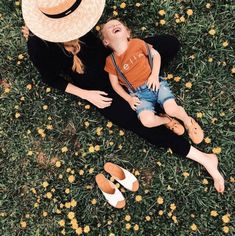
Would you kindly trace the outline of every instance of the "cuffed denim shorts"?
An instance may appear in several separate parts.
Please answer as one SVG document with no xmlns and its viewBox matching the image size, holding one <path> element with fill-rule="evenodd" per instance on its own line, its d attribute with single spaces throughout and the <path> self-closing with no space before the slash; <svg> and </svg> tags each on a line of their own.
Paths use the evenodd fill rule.
<svg viewBox="0 0 235 236">
<path fill-rule="evenodd" d="M 172 92 L 167 81 L 161 78 L 159 78 L 160 80 L 160 86 L 158 90 L 156 91 L 154 91 L 148 88 L 146 84 L 143 85 L 136 88 L 134 92 L 133 91 L 129 91 L 131 96 L 135 96 L 139 98 L 141 102 L 136 108 L 136 112 L 139 117 L 139 115 L 140 113 L 145 110 L 149 110 L 154 112 L 156 104 L 160 104 L 161 107 L 163 107 L 163 104 L 169 99 L 175 99 L 175 97 Z"/>
</svg>

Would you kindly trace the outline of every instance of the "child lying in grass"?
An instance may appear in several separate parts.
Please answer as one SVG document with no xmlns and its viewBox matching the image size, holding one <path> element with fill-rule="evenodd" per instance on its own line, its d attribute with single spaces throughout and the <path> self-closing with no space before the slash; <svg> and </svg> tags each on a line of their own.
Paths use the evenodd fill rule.
<svg viewBox="0 0 235 236">
<path fill-rule="evenodd" d="M 144 126 L 149 128 L 161 125 L 164 125 L 178 135 L 182 135 L 184 132 L 184 128 L 174 117 L 182 121 L 188 132 L 189 136 L 193 142 L 197 144 L 203 141 L 204 136 L 203 131 L 197 122 L 187 114 L 184 108 L 176 103 L 175 98 L 166 80 L 160 77 L 159 76 L 161 61 L 160 55 L 152 46 L 137 38 L 131 39 L 130 34 L 130 30 L 121 22 L 117 20 L 111 20 L 102 26 L 101 33 L 104 45 L 109 47 L 114 51 L 106 60 L 105 70 L 109 73 L 110 81 L 114 90 L 124 99 L 128 102 L 132 109 L 136 111 L 139 119 Z M 158 102 L 167 114 L 159 116 L 155 114 L 155 106 Z M 125 86 L 127 90 L 126 90 L 121 86 Z"/>
</svg>

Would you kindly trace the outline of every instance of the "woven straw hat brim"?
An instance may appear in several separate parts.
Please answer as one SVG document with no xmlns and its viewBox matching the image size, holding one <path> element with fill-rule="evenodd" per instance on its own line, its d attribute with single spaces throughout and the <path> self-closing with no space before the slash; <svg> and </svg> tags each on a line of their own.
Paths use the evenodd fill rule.
<svg viewBox="0 0 235 236">
<path fill-rule="evenodd" d="M 72 13 L 63 18 L 55 19 L 50 18 L 45 15 L 39 10 L 37 5 L 37 1 L 33 0 L 22 0 L 22 12 L 25 23 L 32 33 L 41 38 L 47 41 L 54 42 L 65 42 L 76 39 L 84 35 L 92 29 L 96 24 L 100 18 L 104 9 L 105 5 L 105 0 L 83 0 L 77 9 Z"/>
</svg>

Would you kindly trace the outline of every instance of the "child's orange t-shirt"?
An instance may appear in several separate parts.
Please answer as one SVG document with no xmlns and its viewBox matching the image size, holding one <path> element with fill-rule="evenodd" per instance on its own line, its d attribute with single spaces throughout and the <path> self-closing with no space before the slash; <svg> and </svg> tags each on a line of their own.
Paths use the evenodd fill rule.
<svg viewBox="0 0 235 236">
<path fill-rule="evenodd" d="M 148 79 L 151 73 L 151 69 L 149 64 L 148 57 L 147 45 L 146 44 L 143 40 L 137 39 L 131 39 L 129 42 L 127 50 L 122 54 L 118 56 L 119 55 L 115 55 L 115 59 L 117 64 L 124 75 L 134 88 L 136 88 L 144 84 Z M 125 86 L 127 86 L 126 85 L 119 76 L 112 61 L 111 56 L 108 56 L 106 60 L 105 71 L 106 71 L 111 74 L 118 76 L 119 80 L 119 83 Z M 149 46 L 152 47 L 152 45 Z"/>
</svg>

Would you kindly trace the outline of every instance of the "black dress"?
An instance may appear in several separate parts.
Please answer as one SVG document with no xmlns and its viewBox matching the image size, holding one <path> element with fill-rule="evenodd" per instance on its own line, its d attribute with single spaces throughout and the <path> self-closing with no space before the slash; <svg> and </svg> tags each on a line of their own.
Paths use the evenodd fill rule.
<svg viewBox="0 0 235 236">
<path fill-rule="evenodd" d="M 108 74 L 104 71 L 105 61 L 110 52 L 109 50 L 104 47 L 100 39 L 96 37 L 93 33 L 89 32 L 88 34 L 80 38 L 81 44 L 81 49 L 77 56 L 82 60 L 85 67 L 85 74 L 79 74 L 72 72 L 73 56 L 64 49 L 62 45 L 41 40 L 41 39 L 35 36 L 30 36 L 27 44 L 28 48 L 28 52 L 31 60 L 41 75 L 43 82 L 54 88 L 64 91 L 69 83 L 63 75 L 68 74 L 73 81 L 69 82 L 83 89 L 101 90 L 107 92 L 109 97 L 113 98 L 112 105 L 104 109 L 99 109 L 100 112 L 111 121 L 121 127 L 134 132 L 156 146 L 160 147 L 171 148 L 172 151 L 182 156 L 187 156 L 190 148 L 189 142 L 181 136 L 178 136 L 164 126 L 160 126 L 152 128 L 147 128 L 142 125 L 138 119 L 136 114 L 131 108 L 127 102 L 117 94 L 113 90 L 109 81 Z M 162 35 L 148 38 L 144 40 L 153 45 L 154 48 L 160 53 L 162 66 L 164 66 L 172 60 L 180 48 L 180 45 L 177 39 L 168 35 Z"/>
</svg>

